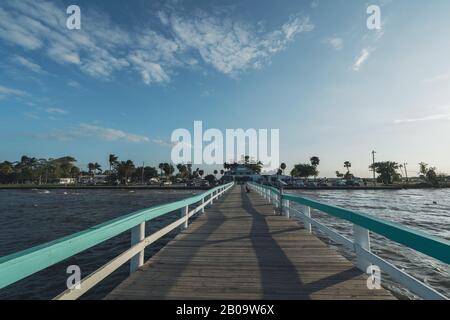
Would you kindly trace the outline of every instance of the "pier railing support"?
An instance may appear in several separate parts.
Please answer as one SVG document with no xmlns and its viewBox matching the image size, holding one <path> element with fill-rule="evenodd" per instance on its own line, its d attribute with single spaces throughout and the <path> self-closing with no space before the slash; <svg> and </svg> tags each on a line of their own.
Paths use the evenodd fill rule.
<svg viewBox="0 0 450 320">
<path fill-rule="evenodd" d="M 181 227 L 181 230 L 187 229 L 188 228 L 189 220 L 189 206 L 186 206 L 182 208 L 181 207 L 180 212 L 181 218 L 185 218 L 185 222 L 184 223 Z"/>
<path fill-rule="evenodd" d="M 369 230 L 354 224 L 353 226 L 354 240 L 354 249 L 356 253 L 356 266 L 365 273 L 367 269 L 371 264 L 365 257 L 361 254 L 362 250 L 369 251 L 370 253 L 370 239 Z"/>
<path fill-rule="evenodd" d="M 283 203 L 282 208 L 284 208 L 285 216 L 288 218 L 286 219 L 290 219 L 290 201 L 288 200 L 282 200 L 284 201 L 284 205 Z"/>
<path fill-rule="evenodd" d="M 202 207 L 201 212 L 204 213 L 205 211 L 205 201 L 203 197 L 202 200 Z"/>
<path fill-rule="evenodd" d="M 304 215 L 309 218 L 311 218 L 311 208 L 308 206 L 304 206 Z M 310 233 L 312 233 L 312 227 L 311 223 L 305 220 L 304 221 L 304 225 L 306 230 Z"/>
<path fill-rule="evenodd" d="M 145 222 L 142 223 L 136 226 L 131 229 L 131 246 L 133 246 L 144 240 L 145 236 Z M 142 266 L 144 262 L 144 249 L 137 254 L 133 257 L 131 258 L 130 263 L 130 273 L 132 273 L 139 269 L 138 268 Z"/>
</svg>

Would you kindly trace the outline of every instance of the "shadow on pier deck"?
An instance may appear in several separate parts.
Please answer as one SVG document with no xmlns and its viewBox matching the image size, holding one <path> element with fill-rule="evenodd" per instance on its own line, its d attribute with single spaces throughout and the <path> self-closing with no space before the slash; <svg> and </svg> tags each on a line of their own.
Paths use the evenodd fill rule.
<svg viewBox="0 0 450 320">
<path fill-rule="evenodd" d="M 109 294 L 105 299 L 293 299 L 395 299 L 387 290 L 369 290 L 366 285 L 367 277 L 351 263 L 316 237 L 305 230 L 295 221 L 275 214 L 272 205 L 255 193 L 246 194 L 240 186 L 235 186 L 178 236 Z"/>
</svg>

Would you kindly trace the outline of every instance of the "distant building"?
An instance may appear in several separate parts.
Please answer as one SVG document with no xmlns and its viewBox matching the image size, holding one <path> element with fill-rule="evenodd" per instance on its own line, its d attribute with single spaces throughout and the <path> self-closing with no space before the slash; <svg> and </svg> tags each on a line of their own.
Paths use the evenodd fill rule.
<svg viewBox="0 0 450 320">
<path fill-rule="evenodd" d="M 247 181 L 261 181 L 262 177 L 261 175 L 250 169 L 244 164 L 239 164 L 235 166 L 235 167 L 224 173 L 223 180 L 228 181 L 246 182 Z"/>
<path fill-rule="evenodd" d="M 107 184 L 108 182 L 108 175 L 95 175 L 92 180 L 93 184 Z"/>
<path fill-rule="evenodd" d="M 57 181 L 58 184 L 63 185 L 68 185 L 75 184 L 76 180 L 73 178 L 59 178 Z"/>
<path fill-rule="evenodd" d="M 81 176 L 78 178 L 78 182 L 81 184 L 88 185 L 107 184 L 109 176 L 107 175 L 96 175 L 94 176 Z"/>
<path fill-rule="evenodd" d="M 92 181 L 92 176 L 81 176 L 78 178 L 78 182 L 81 184 L 90 184 Z"/>
</svg>

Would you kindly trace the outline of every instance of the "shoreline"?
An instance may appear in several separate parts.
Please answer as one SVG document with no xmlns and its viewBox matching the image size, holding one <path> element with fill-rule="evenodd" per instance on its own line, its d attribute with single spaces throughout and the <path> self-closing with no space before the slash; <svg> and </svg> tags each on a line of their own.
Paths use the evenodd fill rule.
<svg viewBox="0 0 450 320">
<path fill-rule="evenodd" d="M 35 189 L 40 190 L 84 190 L 82 189 L 91 190 L 209 190 L 211 187 L 177 186 L 120 186 L 79 186 L 75 185 L 69 186 L 61 185 L 42 185 L 38 186 L 34 185 L 0 185 L 0 190 L 31 190 Z"/>
<path fill-rule="evenodd" d="M 97 186 L 75 185 L 7 185 L 0 185 L 0 190 L 31 190 L 35 189 L 40 190 L 84 190 L 82 189 L 91 190 L 208 190 L 212 187 L 200 187 L 179 185 L 165 186 L 149 186 L 145 185 L 115 186 L 101 185 Z M 284 190 L 306 190 L 310 191 L 315 190 L 319 191 L 322 190 L 393 190 L 416 189 L 445 189 L 450 188 L 450 185 L 438 187 L 418 185 L 395 185 L 393 186 L 338 186 L 316 187 L 285 187 Z"/>
</svg>

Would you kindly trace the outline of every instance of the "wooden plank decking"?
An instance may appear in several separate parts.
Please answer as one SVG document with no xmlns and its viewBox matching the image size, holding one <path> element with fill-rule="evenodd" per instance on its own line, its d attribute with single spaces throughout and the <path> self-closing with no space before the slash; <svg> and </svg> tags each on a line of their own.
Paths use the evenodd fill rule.
<svg viewBox="0 0 450 320">
<path fill-rule="evenodd" d="M 275 214 L 271 205 L 254 192 L 246 194 L 240 186 L 235 186 L 203 214 L 144 265 L 141 269 L 130 276 L 109 294 L 105 299 L 286 299 L 394 299 L 387 290 L 368 290 L 366 284 L 366 276 L 356 268 L 347 260 L 316 237 L 306 232 L 297 222 Z"/>
</svg>

